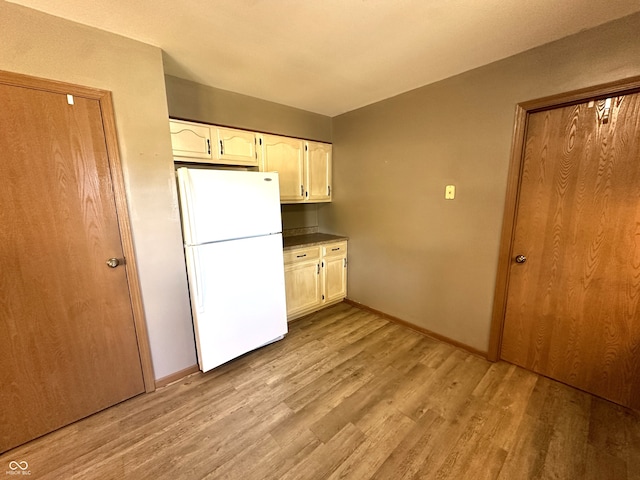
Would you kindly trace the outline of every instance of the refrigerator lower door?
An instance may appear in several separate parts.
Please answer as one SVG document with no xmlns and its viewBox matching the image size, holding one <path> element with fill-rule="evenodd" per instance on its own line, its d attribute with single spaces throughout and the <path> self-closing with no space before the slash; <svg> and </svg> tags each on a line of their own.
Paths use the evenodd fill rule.
<svg viewBox="0 0 640 480">
<path fill-rule="evenodd" d="M 186 255 L 196 343 L 200 369 L 205 372 L 243 354 L 280 338 L 287 333 L 287 329 L 282 242 L 281 234 L 271 235 L 186 247 Z"/>
</svg>

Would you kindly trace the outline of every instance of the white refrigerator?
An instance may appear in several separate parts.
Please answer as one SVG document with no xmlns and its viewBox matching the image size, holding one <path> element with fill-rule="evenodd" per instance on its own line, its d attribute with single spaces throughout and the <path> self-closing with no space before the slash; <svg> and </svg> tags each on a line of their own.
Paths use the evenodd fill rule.
<svg viewBox="0 0 640 480">
<path fill-rule="evenodd" d="M 287 332 L 282 233 L 278 174 L 274 173 L 186 168 L 177 170 L 187 271 L 199 368 L 205 372 L 252 350 L 282 338 Z"/>
</svg>

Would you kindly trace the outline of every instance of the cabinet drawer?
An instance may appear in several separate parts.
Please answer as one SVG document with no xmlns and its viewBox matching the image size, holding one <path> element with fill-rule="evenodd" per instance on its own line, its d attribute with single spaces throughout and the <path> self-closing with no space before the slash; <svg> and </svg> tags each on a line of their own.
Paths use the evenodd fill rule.
<svg viewBox="0 0 640 480">
<path fill-rule="evenodd" d="M 322 247 L 322 256 L 332 256 L 336 255 L 338 256 L 342 256 L 346 255 L 347 251 L 347 242 L 346 241 L 342 242 L 338 242 L 330 244 L 324 245 Z"/>
<path fill-rule="evenodd" d="M 313 246 L 315 247 L 296 248 L 298 249 L 289 250 L 284 252 L 284 263 L 287 264 L 298 262 L 315 261 L 319 261 L 321 252 L 319 246 Z"/>
</svg>

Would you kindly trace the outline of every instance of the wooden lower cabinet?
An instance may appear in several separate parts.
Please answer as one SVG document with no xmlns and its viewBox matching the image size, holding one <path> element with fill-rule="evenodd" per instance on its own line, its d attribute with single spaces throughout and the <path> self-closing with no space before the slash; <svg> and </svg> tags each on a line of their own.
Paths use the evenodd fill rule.
<svg viewBox="0 0 640 480">
<path fill-rule="evenodd" d="M 284 259 L 285 282 L 288 320 L 294 319 L 343 300 L 346 296 L 347 272 L 347 241 L 341 241 L 312 247 L 298 247 L 285 251 Z"/>
<path fill-rule="evenodd" d="M 323 290 L 322 297 L 323 304 L 331 304 L 340 301 L 346 297 L 347 281 L 347 241 L 327 245 L 322 247 L 323 251 L 323 259 L 321 263 L 322 279 Z"/>
<path fill-rule="evenodd" d="M 321 277 L 320 273 L 321 251 L 319 246 L 308 248 L 297 248 L 293 250 L 285 252 L 284 257 L 285 285 L 287 309 L 287 315 L 289 319 L 314 310 L 321 301 Z"/>
</svg>

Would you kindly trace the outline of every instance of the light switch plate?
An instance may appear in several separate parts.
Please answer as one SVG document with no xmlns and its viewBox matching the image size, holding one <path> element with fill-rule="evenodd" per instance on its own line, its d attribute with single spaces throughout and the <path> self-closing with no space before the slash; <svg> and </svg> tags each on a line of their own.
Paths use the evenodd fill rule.
<svg viewBox="0 0 640 480">
<path fill-rule="evenodd" d="M 445 199 L 451 200 L 455 198 L 455 186 L 453 185 L 447 185 L 445 188 Z"/>
</svg>

